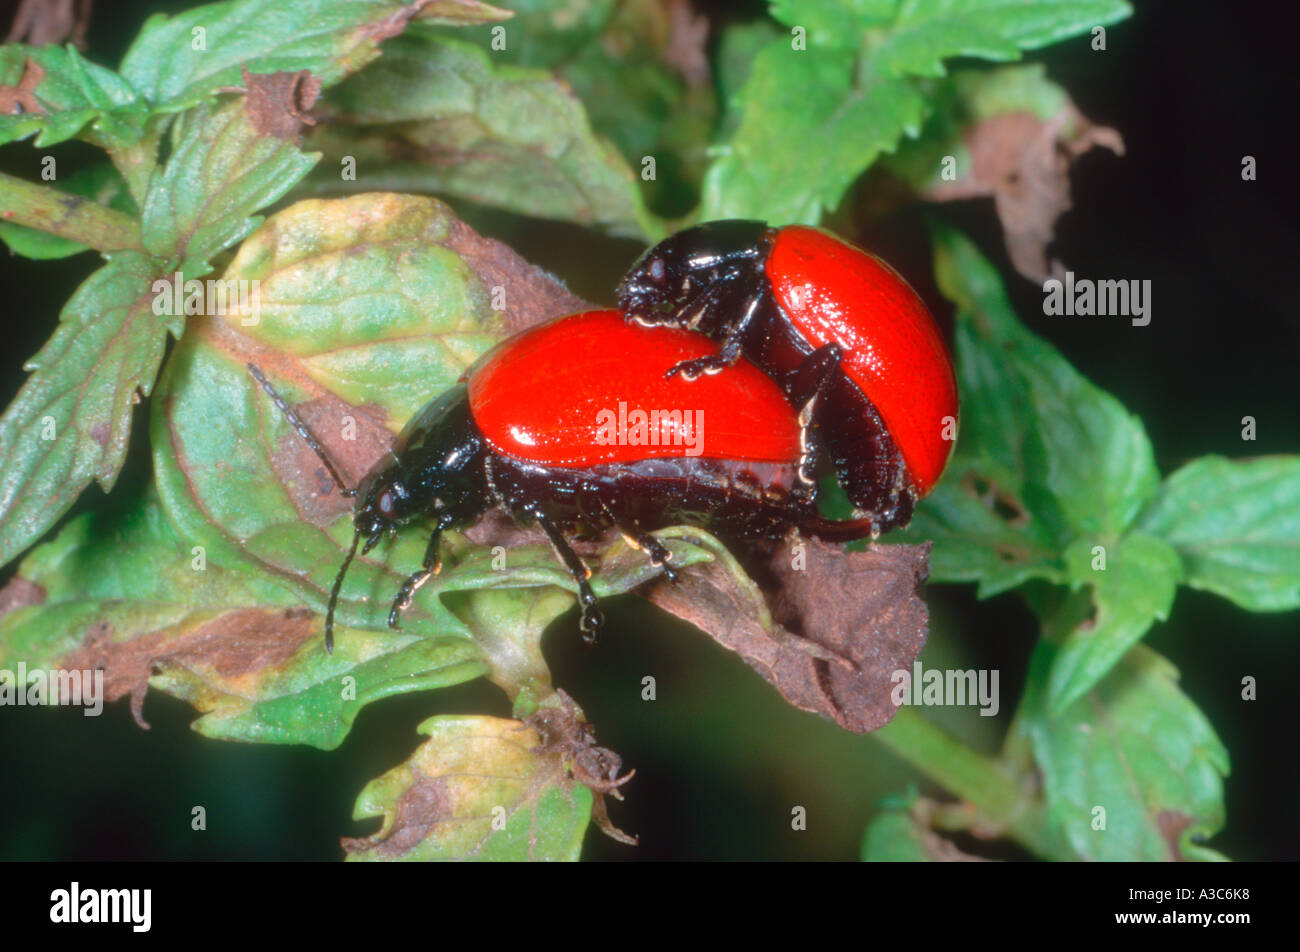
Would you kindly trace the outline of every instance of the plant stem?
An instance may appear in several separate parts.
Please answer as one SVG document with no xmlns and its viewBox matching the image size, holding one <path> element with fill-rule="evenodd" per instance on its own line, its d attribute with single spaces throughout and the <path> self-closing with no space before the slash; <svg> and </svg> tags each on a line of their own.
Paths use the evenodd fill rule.
<svg viewBox="0 0 1300 952">
<path fill-rule="evenodd" d="M 0 172 L 0 220 L 30 227 L 68 239 L 102 252 L 126 249 L 142 249 L 139 227 L 134 217 L 89 200 L 58 191 L 50 187 L 36 185 Z"/>
<path fill-rule="evenodd" d="M 114 165 L 123 177 L 138 208 L 144 208 L 150 182 L 157 163 L 158 147 L 163 127 L 156 122 L 154 126 L 140 141 L 128 144 L 103 144 Z"/>
<path fill-rule="evenodd" d="M 1044 807 L 1027 796 L 1000 768 L 995 760 L 971 750 L 926 720 L 909 707 L 901 707 L 890 724 L 871 735 L 929 778 L 975 806 L 990 824 L 1006 831 L 1011 838 L 1041 857 L 1055 859 L 1072 859 L 1059 839 L 1049 829 Z"/>
</svg>

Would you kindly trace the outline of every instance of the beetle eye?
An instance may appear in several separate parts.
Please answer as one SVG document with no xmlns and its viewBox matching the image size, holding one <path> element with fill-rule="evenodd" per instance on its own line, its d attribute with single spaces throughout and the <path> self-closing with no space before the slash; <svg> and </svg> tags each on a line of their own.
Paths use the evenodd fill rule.
<svg viewBox="0 0 1300 952">
<path fill-rule="evenodd" d="M 380 512 L 386 516 L 392 516 L 394 509 L 392 495 L 390 491 L 384 491 L 377 500 Z"/>
</svg>

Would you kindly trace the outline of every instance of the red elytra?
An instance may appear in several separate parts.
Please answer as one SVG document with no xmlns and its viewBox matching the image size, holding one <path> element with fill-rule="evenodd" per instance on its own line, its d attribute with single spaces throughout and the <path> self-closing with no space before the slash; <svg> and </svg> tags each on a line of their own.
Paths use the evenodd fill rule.
<svg viewBox="0 0 1300 952">
<path fill-rule="evenodd" d="M 837 340 L 844 348 L 843 370 L 875 405 L 897 445 L 921 494 L 927 493 L 941 475 L 953 444 L 945 435 L 947 418 L 956 419 L 958 410 L 957 387 L 948 352 L 925 305 L 904 279 L 885 262 L 821 229 L 789 225 L 778 232 L 764 267 L 777 302 L 814 349 Z"/>
<path fill-rule="evenodd" d="M 519 459 L 572 468 L 687 455 L 759 462 L 789 462 L 801 454 L 799 424 L 783 392 L 766 374 L 744 361 L 729 372 L 689 382 L 679 376 L 665 377 L 667 371 L 680 362 L 718 353 L 717 343 L 683 328 L 651 329 L 627 322 L 619 310 L 598 310 L 567 317 L 525 331 L 488 354 L 468 375 L 469 404 L 475 422 L 494 451 Z M 658 445 L 602 437 L 601 428 L 620 418 L 635 426 L 628 416 L 637 411 L 661 414 Z M 695 411 L 703 412 L 699 434 L 678 428 L 696 420 Z M 582 375 L 563 374 L 564 367 L 582 367 Z"/>
</svg>

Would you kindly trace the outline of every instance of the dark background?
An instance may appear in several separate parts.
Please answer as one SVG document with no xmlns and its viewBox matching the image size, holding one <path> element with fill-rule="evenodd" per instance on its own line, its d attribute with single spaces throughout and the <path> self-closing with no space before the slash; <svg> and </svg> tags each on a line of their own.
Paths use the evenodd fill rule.
<svg viewBox="0 0 1300 952">
<path fill-rule="evenodd" d="M 1079 276 L 1152 280 L 1154 319 L 1142 329 L 1122 319 L 1042 317 L 1042 292 L 1011 269 L 989 200 L 942 206 L 936 212 L 972 235 L 1007 280 L 1022 319 L 1146 422 L 1163 473 L 1207 452 L 1234 457 L 1300 451 L 1297 361 L 1300 350 L 1295 132 L 1294 30 L 1276 20 L 1277 3 L 1138 3 L 1135 17 L 1108 29 L 1108 51 L 1093 52 L 1086 36 L 1032 55 L 1070 92 L 1085 116 L 1122 132 L 1128 151 L 1122 159 L 1098 149 L 1081 160 L 1073 176 L 1075 208 L 1060 221 L 1055 254 Z M 638 771 L 612 818 L 643 841 L 633 850 L 589 832 L 584 857 L 606 859 L 705 858 L 853 858 L 878 798 L 912 783 L 938 794 L 877 743 L 791 709 L 738 659 L 633 596 L 608 603 L 609 632 L 594 652 L 579 649 L 574 612 L 558 621 L 545 642 L 556 681 L 582 703 L 600 736 Z M 509 713 L 501 692 L 481 682 L 429 694 L 392 699 L 367 707 L 344 746 L 332 752 L 217 742 L 188 731 L 191 708 L 152 691 L 144 709 L 152 730 L 139 730 L 121 701 L 93 719 L 74 709 L 4 708 L 0 717 L 0 859 L 336 859 L 339 837 L 372 830 L 349 819 L 354 798 L 367 781 L 402 761 L 416 744 L 415 725 L 432 713 Z M 1297 817 L 1298 614 L 1252 615 L 1219 598 L 1181 588 L 1169 621 L 1156 625 L 1146 641 L 1181 668 L 1184 689 L 1205 711 L 1231 753 L 1226 830 L 1209 844 L 1238 859 L 1296 859 L 1300 834 Z M 924 664 L 1002 669 L 1003 716 L 980 719 L 973 709 L 926 711 L 967 743 L 993 752 L 1021 687 L 1036 625 L 1015 594 L 977 603 L 971 586 L 931 586 L 934 628 Z M 93 254 L 38 264 L 0 253 L 4 338 L 0 398 L 7 404 L 25 379 L 21 367 L 51 333 L 59 308 L 98 263 Z M 640 247 L 579 229 L 457 206 L 467 218 L 602 304 Z M 909 210 L 855 236 L 898 266 L 944 320 L 949 311 L 934 289 L 920 210 Z M 89 58 L 114 66 L 149 12 L 186 10 L 192 2 L 99 3 L 89 33 Z M 20 143 L 0 150 L 0 170 L 38 180 L 40 152 Z M 142 407 L 124 485 L 148 476 Z M 62 171 L 98 153 L 72 142 L 55 150 Z M 809 829 L 796 835 L 788 828 L 792 804 L 808 807 Z M 660 698 L 652 705 L 639 701 L 640 678 L 655 675 Z M 727 20 L 761 13 L 757 6 L 713 4 Z M 1258 701 L 1238 698 L 1244 674 L 1258 678 Z M 208 831 L 190 831 L 190 810 L 207 807 Z M 1241 442 L 1241 417 L 1258 420 L 1257 442 Z M 1258 181 L 1241 181 L 1241 157 L 1258 161 Z M 92 487 L 77 508 L 99 504 L 102 494 Z M 0 2 L 0 25 L 9 23 L 13 4 Z"/>
</svg>

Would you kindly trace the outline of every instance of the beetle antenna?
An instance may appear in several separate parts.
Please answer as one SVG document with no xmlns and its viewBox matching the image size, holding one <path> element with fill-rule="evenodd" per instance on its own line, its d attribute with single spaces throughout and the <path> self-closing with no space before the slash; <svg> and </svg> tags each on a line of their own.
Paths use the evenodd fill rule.
<svg viewBox="0 0 1300 952">
<path fill-rule="evenodd" d="M 247 366 L 252 376 L 261 386 L 297 433 L 319 458 L 344 496 L 355 496 L 356 490 L 348 487 L 327 455 L 322 445 L 316 439 L 304 423 L 282 398 L 257 366 L 249 362 Z"/>
<path fill-rule="evenodd" d="M 340 568 L 333 584 L 327 610 L 325 629 L 325 642 L 327 654 L 332 654 L 333 646 L 333 630 L 335 611 L 343 581 L 348 569 L 356 554 L 359 544 L 361 533 L 359 526 L 354 532 L 352 543 L 348 553 Z"/>
</svg>

